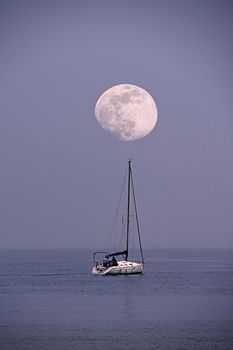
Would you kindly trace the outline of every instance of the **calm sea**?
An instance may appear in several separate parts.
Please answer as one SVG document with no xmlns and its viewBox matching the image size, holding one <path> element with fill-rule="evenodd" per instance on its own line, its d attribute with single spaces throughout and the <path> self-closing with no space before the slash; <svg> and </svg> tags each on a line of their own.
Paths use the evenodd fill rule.
<svg viewBox="0 0 233 350">
<path fill-rule="evenodd" d="M 92 276 L 90 272 L 92 263 L 92 252 L 87 251 L 63 250 L 19 251 L 0 251 L 0 350 L 32 350 L 107 349 L 147 350 L 152 349 L 233 349 L 233 254 L 229 251 L 145 251 L 146 262 L 144 275 L 126 276 Z"/>
</svg>

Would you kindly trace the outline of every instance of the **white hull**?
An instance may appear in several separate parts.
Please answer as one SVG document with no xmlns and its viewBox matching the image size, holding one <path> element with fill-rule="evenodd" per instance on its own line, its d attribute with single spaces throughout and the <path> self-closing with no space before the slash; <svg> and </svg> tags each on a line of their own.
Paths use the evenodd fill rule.
<svg viewBox="0 0 233 350">
<path fill-rule="evenodd" d="M 118 265 L 116 266 L 111 266 L 107 268 L 102 265 L 98 264 L 94 266 L 92 270 L 92 274 L 97 275 L 123 275 L 134 274 L 138 274 L 143 272 L 143 267 L 144 267 L 143 263 L 139 263 L 128 261 L 118 261 Z"/>
</svg>

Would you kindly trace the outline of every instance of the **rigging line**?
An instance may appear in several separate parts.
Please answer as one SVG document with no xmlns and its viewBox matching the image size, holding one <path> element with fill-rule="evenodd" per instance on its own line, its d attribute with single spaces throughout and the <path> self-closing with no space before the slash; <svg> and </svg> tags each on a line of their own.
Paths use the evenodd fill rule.
<svg viewBox="0 0 233 350">
<path fill-rule="evenodd" d="M 119 240 L 118 250 L 120 250 L 121 249 L 123 245 L 122 244 L 123 240 L 123 236 L 125 232 L 125 225 L 124 220 L 122 223 L 122 227 L 120 241 Z"/>
<path fill-rule="evenodd" d="M 135 194 L 134 187 L 133 179 L 132 174 L 132 170 L 131 173 L 131 178 L 132 190 L 134 202 L 135 212 L 136 220 L 138 235 L 140 250 L 141 255 L 142 263 L 144 263 L 144 259 L 142 249 L 141 239 L 140 235 L 140 231 L 138 219 L 137 210 Z"/>
<path fill-rule="evenodd" d="M 119 208 L 121 203 L 124 190 L 126 184 L 126 180 L 127 172 L 126 170 L 125 173 L 122 184 L 119 199 L 115 210 L 115 214 L 113 220 L 112 227 L 110 231 L 110 235 L 107 237 L 109 237 L 107 243 L 107 250 L 109 249 L 110 243 L 112 239 L 114 230 L 114 227 L 116 232 L 117 218 L 117 217 L 119 210 Z"/>
</svg>

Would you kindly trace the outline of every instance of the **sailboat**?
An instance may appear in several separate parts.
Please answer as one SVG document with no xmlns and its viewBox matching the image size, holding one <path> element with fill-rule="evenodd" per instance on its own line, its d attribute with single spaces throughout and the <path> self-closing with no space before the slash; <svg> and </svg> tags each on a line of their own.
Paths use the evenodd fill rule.
<svg viewBox="0 0 233 350">
<path fill-rule="evenodd" d="M 131 160 L 128 161 L 127 202 L 126 229 L 126 236 L 125 245 L 124 249 L 120 251 L 106 252 L 94 252 L 93 257 L 93 263 L 92 274 L 97 275 L 118 275 L 141 274 L 143 271 L 144 265 L 144 261 L 140 234 L 138 217 L 136 203 L 131 163 Z M 129 259 L 130 237 L 131 214 L 131 209 L 134 209 L 134 214 L 136 221 L 136 227 L 138 239 L 140 255 L 140 261 L 134 261 Z M 100 256 L 101 258 L 100 262 L 99 260 Z M 133 208 L 130 207 L 133 206 Z"/>
</svg>

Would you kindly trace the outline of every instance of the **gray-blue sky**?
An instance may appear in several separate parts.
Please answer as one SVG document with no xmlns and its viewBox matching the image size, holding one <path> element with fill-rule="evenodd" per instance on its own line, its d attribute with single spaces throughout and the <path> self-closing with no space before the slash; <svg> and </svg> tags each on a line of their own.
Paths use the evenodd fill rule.
<svg viewBox="0 0 233 350">
<path fill-rule="evenodd" d="M 100 247 L 105 241 L 129 156 L 134 158 L 135 184 L 144 245 L 148 247 L 204 247 L 216 248 L 233 247 L 233 123 L 232 119 L 233 59 L 233 7 L 230 1 L 67 1 L 0 1 L 0 35 L 1 49 L 0 72 L 0 167 L 0 235 L 1 247 Z M 95 102 L 104 90 L 117 83 L 130 83 L 138 85 L 149 91 L 158 105 L 159 117 L 156 129 L 147 137 L 142 140 L 128 143 L 121 142 L 100 128 L 94 117 Z"/>
</svg>

